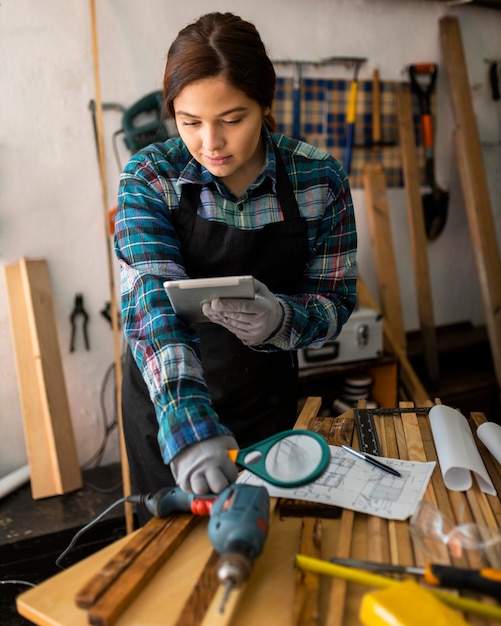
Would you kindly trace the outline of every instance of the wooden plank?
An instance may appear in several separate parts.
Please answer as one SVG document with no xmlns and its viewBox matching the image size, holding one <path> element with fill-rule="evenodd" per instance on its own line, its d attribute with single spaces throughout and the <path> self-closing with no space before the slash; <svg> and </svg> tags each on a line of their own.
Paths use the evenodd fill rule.
<svg viewBox="0 0 501 626">
<path fill-rule="evenodd" d="M 32 497 L 36 499 L 65 493 L 81 488 L 82 482 L 63 370 L 58 339 L 48 271 L 45 259 L 34 260 L 22 259 L 18 264 L 5 267 L 5 272 L 12 328 L 28 458 L 30 466 Z"/>
<path fill-rule="evenodd" d="M 426 370 L 433 387 L 438 387 L 439 379 L 439 363 L 428 262 L 426 236 L 422 198 L 420 194 L 419 183 L 419 169 L 415 142 L 411 98 L 409 87 L 399 82 L 396 93 L 397 116 L 405 185 L 406 199 L 410 238 L 414 267 L 414 272 L 418 313 L 423 344 Z"/>
<path fill-rule="evenodd" d="M 149 542 L 128 567 L 122 571 L 117 581 L 108 588 L 88 611 L 90 623 L 97 626 L 112 626 L 129 605 L 147 585 L 159 569 L 168 559 L 200 520 L 197 516 L 189 514 L 171 515 L 164 520 L 164 526 L 153 541 Z"/>
<path fill-rule="evenodd" d="M 165 526 L 167 520 L 154 517 L 148 521 L 146 525 L 135 533 L 121 550 L 96 573 L 77 593 L 75 597 L 75 601 L 77 606 L 83 609 L 88 609 L 92 607 L 109 587 L 116 582 L 122 573 L 127 569 L 140 553 L 160 532 Z"/>
<path fill-rule="evenodd" d="M 175 626 L 195 626 L 202 623 L 219 586 L 219 581 L 217 575 L 217 568 L 220 557 L 215 551 L 212 551 L 189 597 L 176 621 Z"/>
<path fill-rule="evenodd" d="M 43 421 L 39 418 L 43 415 L 44 407 L 39 390 L 36 363 L 33 357 L 33 349 L 30 332 L 20 266 L 17 264 L 4 267 L 9 309 L 10 321 L 13 338 L 16 369 L 23 417 L 26 450 L 31 474 L 31 490 L 34 498 L 42 497 L 60 492 L 60 482 L 57 475 L 53 481 L 51 456 L 46 453 L 52 448 L 52 435 L 44 426 Z"/>
<path fill-rule="evenodd" d="M 479 134 L 476 121 L 462 39 L 458 18 L 453 16 L 446 16 L 440 19 L 440 39 L 457 128 L 454 137 L 464 198 L 482 296 L 487 327 L 498 386 L 501 390 L 501 280 L 501 264 L 492 209 Z"/>
<path fill-rule="evenodd" d="M 313 396 L 307 398 L 299 415 L 294 427 L 296 429 L 309 429 L 310 425 L 317 415 L 322 403 L 322 398 L 320 397 Z"/>
<path fill-rule="evenodd" d="M 45 260 L 21 259 L 20 263 L 28 306 L 28 314 L 39 379 L 39 385 L 45 406 L 44 417 L 46 421 L 46 427 L 52 431 L 53 445 L 51 452 L 53 456 L 54 472 L 59 476 L 61 493 L 65 493 L 79 488 L 83 485 L 71 419 L 71 415 L 65 382 L 49 277 L 48 268 Z"/>
<path fill-rule="evenodd" d="M 298 569 L 296 573 L 296 579 L 295 594 L 293 610 L 293 624 L 300 626 L 314 626 L 318 624 L 319 614 L 319 604 L 320 576 L 317 574 Z M 306 517 L 303 520 L 300 543 L 298 547 L 298 553 L 316 558 L 320 558 L 321 554 L 322 532 L 322 521 L 318 519 Z"/>
<path fill-rule="evenodd" d="M 394 250 L 390 216 L 386 190 L 386 179 L 381 164 L 369 163 L 365 165 L 363 178 L 366 201 L 366 210 L 376 270 L 379 296 L 382 314 L 392 328 L 396 340 L 400 348 L 405 351 L 407 347 L 407 343 L 402 310 L 396 260 Z"/>
</svg>

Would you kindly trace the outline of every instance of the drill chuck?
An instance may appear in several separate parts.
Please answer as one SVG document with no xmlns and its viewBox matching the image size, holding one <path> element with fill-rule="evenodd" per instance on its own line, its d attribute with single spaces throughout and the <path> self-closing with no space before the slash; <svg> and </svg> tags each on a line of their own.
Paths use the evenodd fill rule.
<svg viewBox="0 0 501 626">
<path fill-rule="evenodd" d="M 250 576 L 252 570 L 252 566 L 254 558 L 254 553 L 251 555 L 244 555 L 237 547 L 238 551 L 225 553 L 219 560 L 217 571 L 217 575 L 220 582 L 224 587 L 222 598 L 219 609 L 219 613 L 223 615 L 226 603 L 233 589 L 242 585 Z"/>
<path fill-rule="evenodd" d="M 249 578 L 254 560 L 255 556 L 254 550 L 250 549 L 249 545 L 238 541 L 238 545 L 228 546 L 227 550 L 220 558 L 217 570 L 217 574 L 220 582 L 225 583 L 231 579 L 233 587 L 238 587 Z"/>
</svg>

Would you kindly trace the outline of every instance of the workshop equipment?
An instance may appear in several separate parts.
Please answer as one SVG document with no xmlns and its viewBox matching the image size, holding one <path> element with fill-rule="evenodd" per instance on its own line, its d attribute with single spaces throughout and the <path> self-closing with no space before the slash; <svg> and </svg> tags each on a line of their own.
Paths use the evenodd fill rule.
<svg viewBox="0 0 501 626">
<path fill-rule="evenodd" d="M 290 65 L 294 66 L 293 82 L 292 89 L 293 94 L 292 101 L 292 137 L 299 140 L 303 139 L 301 138 L 302 87 L 302 81 L 303 67 L 306 65 L 318 65 L 318 62 L 305 60 L 280 59 L 273 61 L 274 65 L 282 65 L 286 66 Z"/>
<path fill-rule="evenodd" d="M 122 119 L 122 128 L 125 135 L 124 142 L 129 150 L 134 153 L 151 143 L 164 141 L 168 139 L 169 135 L 167 128 L 164 122 L 166 118 L 166 114 L 163 107 L 162 91 L 154 91 L 142 97 L 130 107 L 125 110 Z"/>
<path fill-rule="evenodd" d="M 374 415 L 409 413 L 429 413 L 429 407 L 395 408 L 384 408 L 382 407 L 370 409 L 370 408 L 359 407 L 353 409 L 355 426 L 358 438 L 360 451 L 376 456 L 382 456 L 382 451 L 374 418 Z"/>
<path fill-rule="evenodd" d="M 96 553 L 18 597 L 16 603 L 19 612 L 33 623 L 66 626 L 70 624 L 99 623 L 91 620 L 91 611 L 83 613 L 73 600 L 79 589 L 98 578 L 110 586 L 103 596 L 107 596 L 109 610 L 115 610 L 129 579 L 141 588 L 132 594 L 118 621 L 125 623 L 129 620 L 148 626 L 163 624 L 268 624 L 283 626 L 292 625 L 292 612 L 299 595 L 303 593 L 308 607 L 309 624 L 332 623 L 350 625 L 359 623 L 358 615 L 362 598 L 370 589 L 359 584 L 333 583 L 312 573 L 311 580 L 318 581 L 316 587 L 308 586 L 310 579 L 302 577 L 303 571 L 291 571 L 295 553 L 315 555 L 315 551 L 332 556 L 352 557 L 401 564 L 422 564 L 430 560 L 419 546 L 413 546 L 407 522 L 394 522 L 343 508 L 340 519 L 323 521 L 322 537 L 312 536 L 310 523 L 305 526 L 305 542 L 299 540 L 300 520 L 287 518 L 280 514 L 272 498 L 270 526 L 265 548 L 255 563 L 252 577 L 245 586 L 234 593 L 226 606 L 224 616 L 217 616 L 222 590 L 215 571 L 219 556 L 211 547 L 203 517 L 187 514 L 176 514 L 163 519 L 153 518 L 143 528 Z M 394 407 L 379 419 L 380 435 L 385 455 L 419 461 L 436 461 L 434 445 L 429 433 L 428 417 L 415 410 L 404 412 L 402 407 Z M 440 511 L 458 525 L 468 518 L 481 525 L 487 519 L 494 529 L 500 527 L 496 512 L 497 498 L 482 497 L 476 488 L 471 488 L 459 502 L 457 496 L 445 490 L 440 472 L 429 485 L 430 499 L 440 503 Z M 342 419 L 318 415 L 322 399 L 309 397 L 296 425 L 322 433 L 332 445 L 351 444 L 352 410 Z M 501 493 L 500 466 L 482 444 L 480 452 Z M 164 551 L 166 543 L 175 538 L 178 545 L 160 565 L 151 565 L 152 556 Z M 151 528 L 150 524 L 166 530 L 165 535 L 155 537 L 145 549 L 145 536 Z M 172 527 L 182 520 L 195 524 L 184 538 L 178 539 L 179 528 Z M 473 412 L 469 421 L 474 428 L 487 420 L 483 413 Z M 466 558 L 453 563 L 467 568 L 468 562 Z M 481 606 L 492 608 L 493 600 L 485 599 Z M 347 436 L 334 441 L 328 437 L 342 433 Z M 433 588 L 429 593 L 438 591 L 451 596 L 453 592 Z M 468 598 L 483 599 L 477 594 L 469 594 Z M 315 521 L 307 511 L 305 521 Z M 401 413 L 401 419 L 395 419 L 393 413 Z M 309 542 L 312 546 L 310 551 L 303 544 Z"/>
<path fill-rule="evenodd" d="M 358 81 L 360 66 L 368 60 L 365 58 L 354 58 L 346 59 L 353 63 L 354 67 L 354 72 L 350 87 L 349 101 L 346 119 L 346 141 L 343 165 L 346 173 L 349 175 L 351 167 L 351 163 L 355 134 L 355 127 L 357 111 Z"/>
<path fill-rule="evenodd" d="M 346 173 L 349 173 L 352 152 L 354 141 L 354 129 L 356 118 L 356 111 L 358 88 L 358 76 L 360 66 L 368 60 L 362 57 L 340 56 L 333 56 L 316 61 L 302 60 L 276 60 L 272 62 L 277 65 L 293 65 L 295 69 L 293 80 L 293 113 L 292 136 L 297 139 L 302 139 L 301 134 L 301 105 L 302 103 L 301 94 L 303 71 L 303 67 L 308 66 L 314 67 L 339 64 L 344 65 L 348 68 L 354 67 L 354 73 L 350 87 L 349 102 L 346 119 L 346 147 L 344 164 Z"/>
<path fill-rule="evenodd" d="M 335 364 L 379 358 L 383 353 L 383 340 L 382 317 L 379 311 L 366 307 L 359 307 L 351 315 L 343 327 L 338 337 L 332 341 L 328 341 L 320 348 L 298 350 L 298 364 L 300 369 L 306 369 Z"/>
<path fill-rule="evenodd" d="M 501 60 L 497 59 L 485 59 L 485 62 L 489 64 L 488 74 L 489 84 L 492 100 L 495 106 L 498 120 L 498 125 L 500 133 L 497 140 L 488 142 L 484 141 L 482 145 L 490 147 L 496 147 L 501 145 L 501 112 L 500 103 L 501 95 L 499 81 L 499 77 Z"/>
<path fill-rule="evenodd" d="M 70 316 L 71 328 L 70 353 L 75 350 L 75 343 L 77 328 L 77 318 L 82 318 L 82 330 L 84 342 L 86 350 L 90 350 L 87 326 L 88 327 L 89 316 L 84 307 L 82 294 L 76 294 L 74 303 L 74 307 Z"/>
<path fill-rule="evenodd" d="M 375 571 L 412 574 L 422 576 L 424 582 L 431 586 L 475 591 L 481 594 L 491 596 L 496 599 L 501 598 L 501 570 L 493 568 L 471 569 L 432 563 L 427 564 L 423 567 L 397 565 L 356 559 L 335 557 L 330 559 L 331 563 Z"/>
<path fill-rule="evenodd" d="M 431 97 L 435 87 L 438 70 L 438 65 L 431 63 L 412 64 L 408 67 L 412 91 L 418 98 L 421 118 L 425 164 L 425 180 L 430 190 L 422 196 L 426 235 L 431 240 L 437 239 L 443 229 L 447 218 L 448 204 L 448 193 L 438 186 L 435 179 L 434 148 L 434 133 L 431 106 Z M 427 77 L 427 84 L 423 86 L 422 77 Z"/>
<path fill-rule="evenodd" d="M 140 498 L 151 513 L 158 517 L 164 517 L 174 512 L 181 511 L 191 512 L 196 515 L 210 515 L 208 527 L 208 535 L 213 547 L 220 557 L 217 569 L 218 578 L 225 588 L 219 612 L 224 613 L 224 608 L 229 595 L 233 589 L 240 586 L 249 578 L 255 558 L 262 552 L 268 531 L 270 499 L 266 488 L 240 484 L 233 484 L 218 495 L 205 495 L 201 496 L 185 492 L 178 487 L 162 489 L 155 494 Z"/>
<path fill-rule="evenodd" d="M 360 569 L 342 566 L 320 559 L 312 558 L 301 554 L 297 554 L 295 560 L 296 566 L 303 569 L 353 582 L 375 588 L 386 588 L 401 585 L 401 582 L 392 578 L 370 573 Z M 472 614 L 492 619 L 501 620 L 501 607 L 496 606 L 468 598 L 464 597 L 460 597 L 438 589 L 433 588 L 429 591 L 440 600 L 452 608 L 462 611 L 466 611 Z"/>
<path fill-rule="evenodd" d="M 425 624 L 432 624 L 436 626 L 468 626 L 468 622 L 464 620 L 460 614 L 445 605 L 433 596 L 429 591 L 412 580 L 407 580 L 397 586 L 364 594 L 361 604 L 359 613 L 360 621 L 367 626 L 386 626 L 390 624 L 394 626 L 421 626 Z M 418 605 L 419 610 L 415 611 Z"/>
</svg>

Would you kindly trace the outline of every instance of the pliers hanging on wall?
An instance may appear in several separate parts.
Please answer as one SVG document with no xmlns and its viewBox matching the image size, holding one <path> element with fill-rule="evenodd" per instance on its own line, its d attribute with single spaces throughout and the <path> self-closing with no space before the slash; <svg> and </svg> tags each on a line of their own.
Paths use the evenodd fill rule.
<svg viewBox="0 0 501 626">
<path fill-rule="evenodd" d="M 77 317 L 83 317 L 82 326 L 84 341 L 86 350 L 90 350 L 87 328 L 89 316 L 84 307 L 83 302 L 83 294 L 76 294 L 75 299 L 74 307 L 70 316 L 71 330 L 70 353 L 75 350 L 76 322 Z"/>
</svg>

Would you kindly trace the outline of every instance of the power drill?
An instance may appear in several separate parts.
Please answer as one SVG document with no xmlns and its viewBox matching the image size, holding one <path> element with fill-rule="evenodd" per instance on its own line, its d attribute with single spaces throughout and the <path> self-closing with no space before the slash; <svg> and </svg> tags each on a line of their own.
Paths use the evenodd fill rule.
<svg viewBox="0 0 501 626">
<path fill-rule="evenodd" d="M 131 496 L 130 501 L 143 503 L 152 515 L 164 517 L 172 513 L 182 511 L 202 515 L 209 514 L 208 535 L 213 547 L 220 557 L 217 569 L 218 579 L 225 587 L 219 611 L 223 613 L 226 602 L 233 588 L 238 587 L 249 578 L 255 558 L 261 553 L 267 536 L 270 504 L 269 495 L 265 487 L 239 484 L 233 484 L 217 495 L 197 495 L 183 491 L 178 487 L 163 489 L 152 495 L 135 497 Z"/>
</svg>

